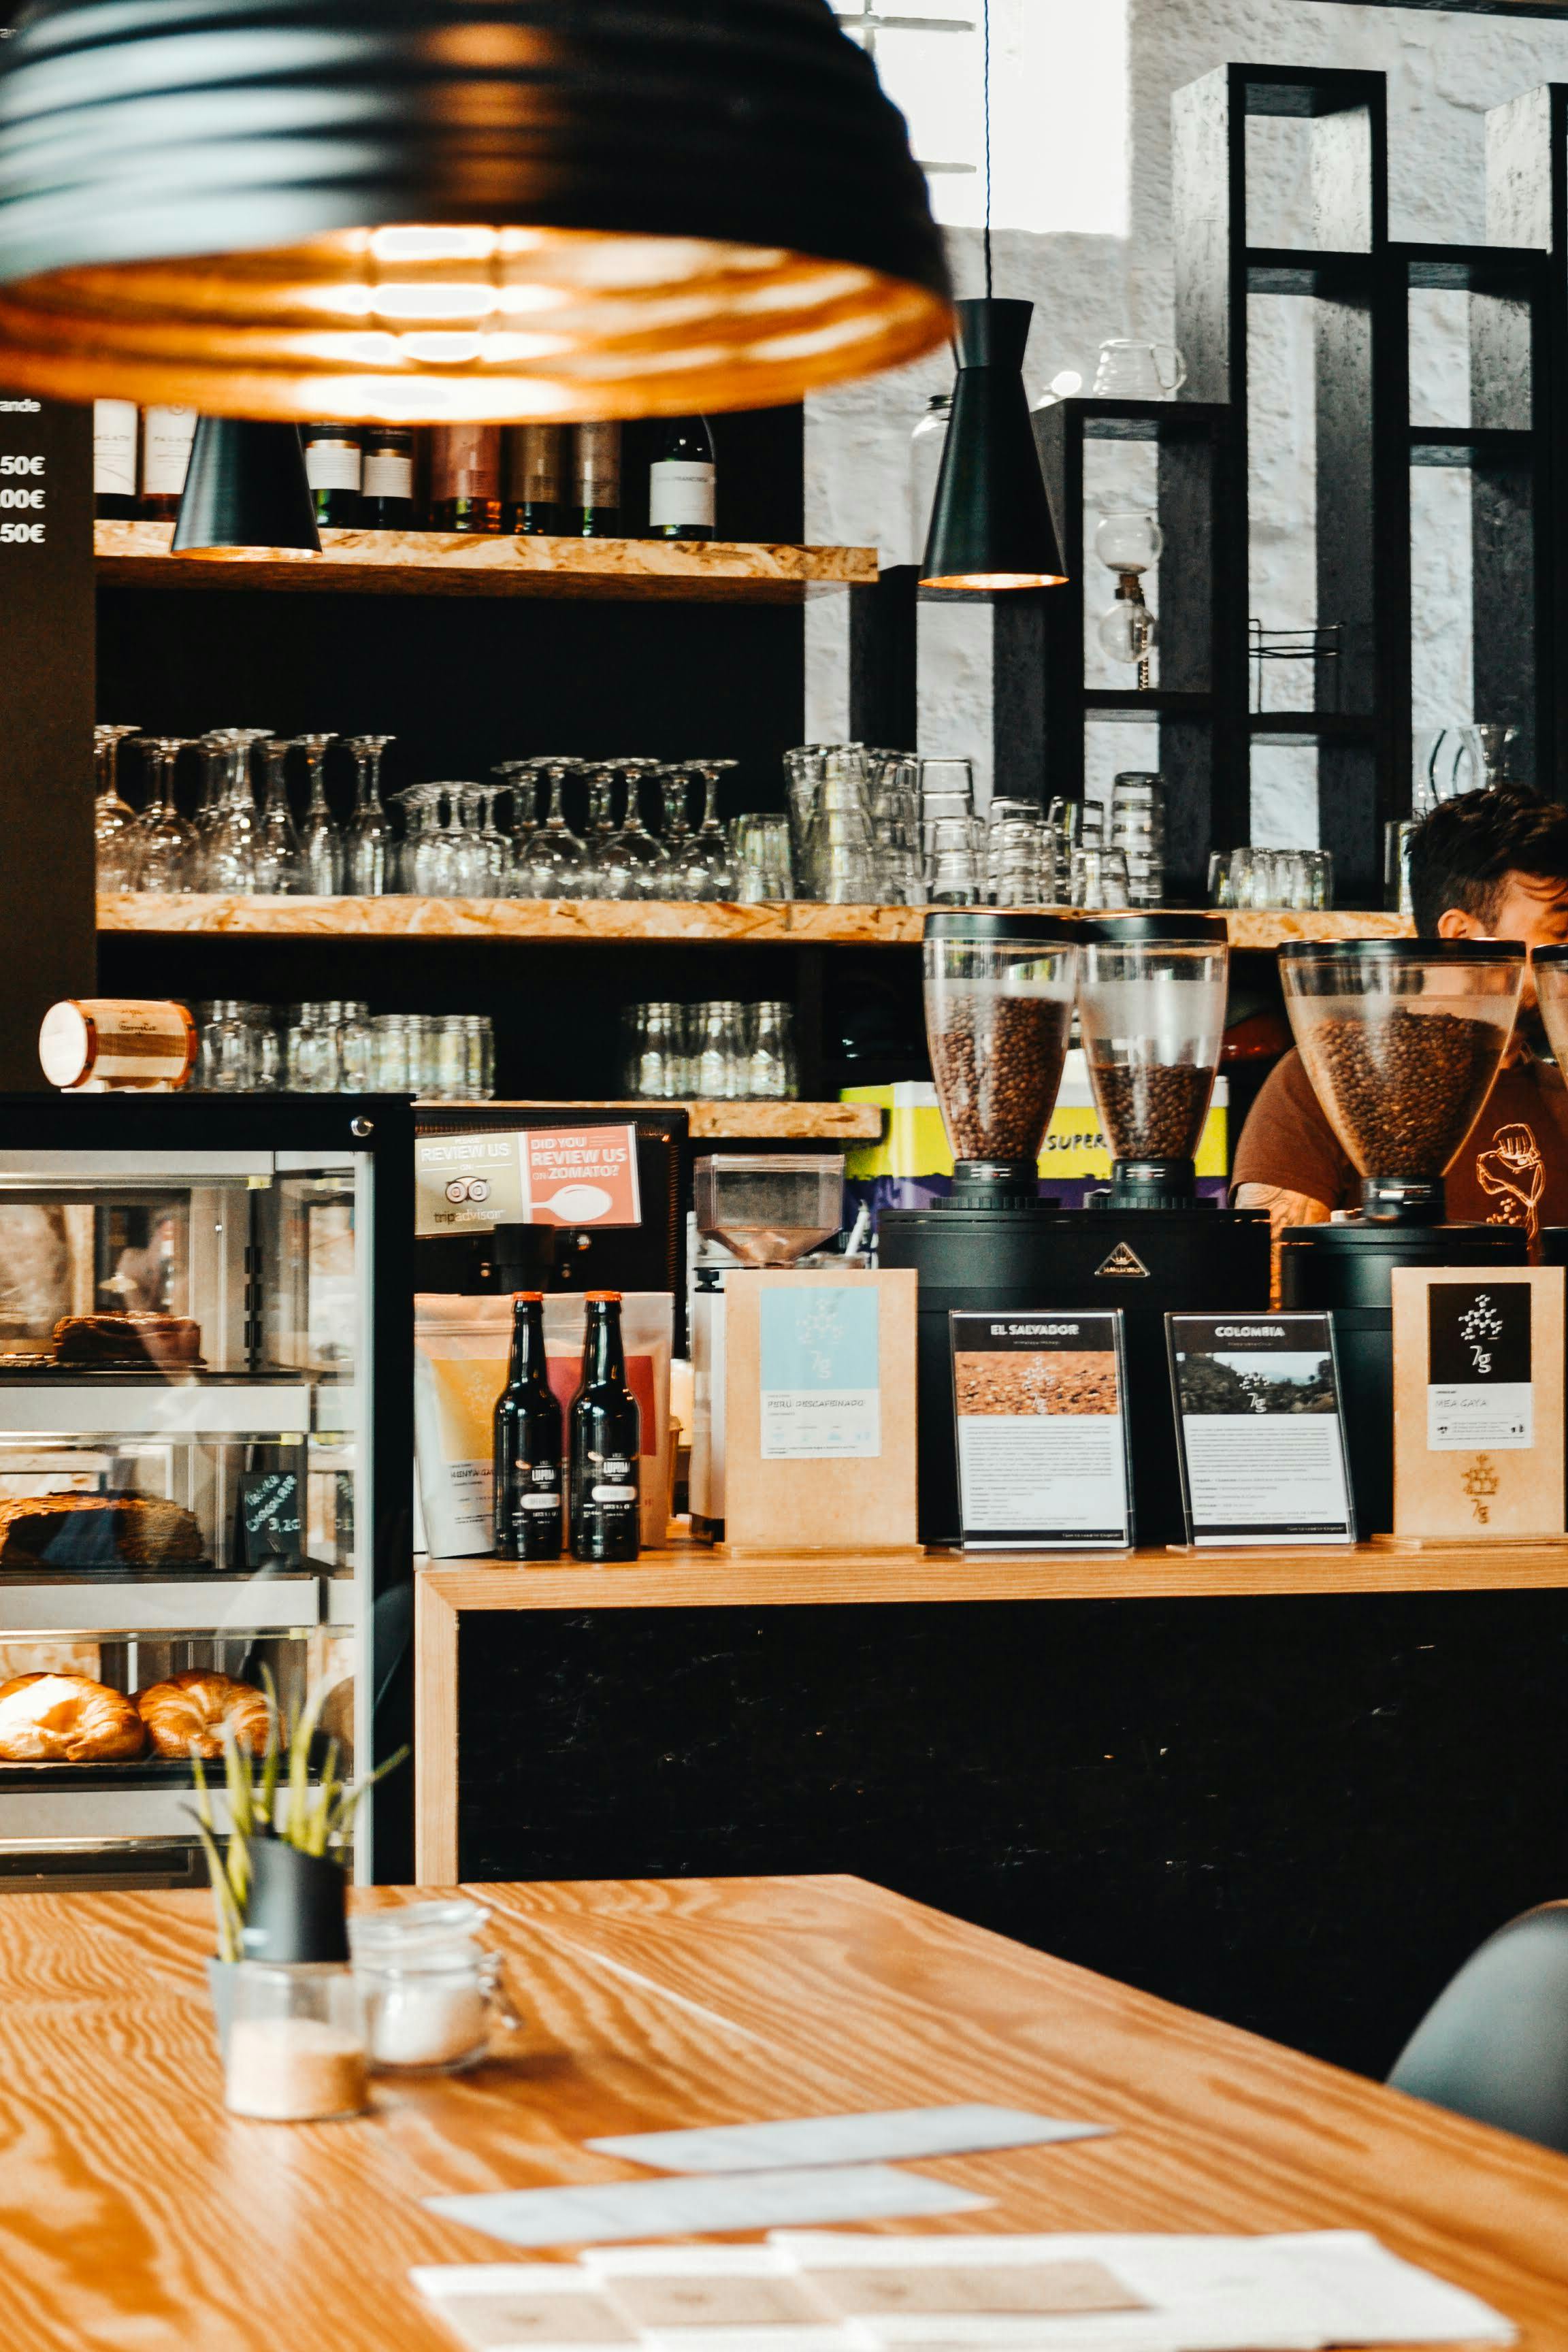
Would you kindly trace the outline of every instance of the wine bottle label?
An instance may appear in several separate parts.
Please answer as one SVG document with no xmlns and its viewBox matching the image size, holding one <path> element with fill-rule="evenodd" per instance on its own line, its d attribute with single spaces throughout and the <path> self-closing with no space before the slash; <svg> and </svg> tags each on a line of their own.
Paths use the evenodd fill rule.
<svg viewBox="0 0 1568 2352">
<path fill-rule="evenodd" d="M 713 529 L 715 519 L 716 495 L 716 467 L 712 463 L 680 459 L 657 462 L 650 467 L 649 528 Z"/>
<path fill-rule="evenodd" d="M 363 495 L 368 499 L 412 500 L 414 493 L 414 462 L 411 453 L 394 450 L 371 450 L 364 454 L 363 463 Z"/>
<path fill-rule="evenodd" d="M 355 442 L 327 439 L 308 443 L 305 451 L 307 478 L 312 490 L 347 490 L 358 493 L 362 489 L 363 453 Z"/>
<path fill-rule="evenodd" d="M 500 501 L 502 439 L 500 426 L 465 424 L 435 427 L 432 438 L 432 499 L 436 504 L 462 499 Z"/>
<path fill-rule="evenodd" d="M 179 496 L 184 492 L 197 422 L 197 413 L 193 407 L 153 406 L 144 412 L 142 445 L 142 494 L 148 496 Z"/>
<path fill-rule="evenodd" d="M 137 494 L 137 454 L 138 408 L 132 401 L 100 400 L 93 404 L 94 494 L 134 498 Z"/>
<path fill-rule="evenodd" d="M 560 1512 L 560 1497 L 558 1493 L 530 1493 L 521 1498 L 521 1509 L 529 1512 Z"/>
<path fill-rule="evenodd" d="M 635 1486 L 595 1485 L 590 1491 L 590 1498 L 597 1504 L 635 1504 L 638 1498 L 638 1488 Z"/>
</svg>

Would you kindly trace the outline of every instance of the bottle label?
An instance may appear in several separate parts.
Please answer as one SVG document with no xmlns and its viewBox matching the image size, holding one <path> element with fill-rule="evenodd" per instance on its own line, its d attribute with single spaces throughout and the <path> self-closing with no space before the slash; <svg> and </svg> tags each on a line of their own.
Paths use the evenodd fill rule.
<svg viewBox="0 0 1568 2352">
<path fill-rule="evenodd" d="M 635 1504 L 639 1497 L 637 1486 L 622 1486 L 596 1484 L 590 1490 L 590 1499 L 598 1504 Z"/>
<path fill-rule="evenodd" d="M 712 463 L 685 460 L 667 460 L 650 466 L 649 526 L 653 529 L 713 529 L 716 507 L 716 467 Z"/>
<path fill-rule="evenodd" d="M 305 452 L 307 478 L 312 490 L 347 490 L 358 493 L 362 487 L 363 460 L 361 448 L 355 443 L 327 439 L 308 444 Z"/>
<path fill-rule="evenodd" d="M 193 407 L 154 406 L 146 409 L 143 421 L 142 491 L 145 496 L 179 496 L 184 492 L 197 422 L 197 413 Z"/>
<path fill-rule="evenodd" d="M 559 1513 L 561 1506 L 559 1493 L 529 1493 L 521 1497 L 521 1508 L 525 1512 L 538 1513 L 546 1512 Z"/>
<path fill-rule="evenodd" d="M 412 456 L 406 452 L 373 450 L 364 454 L 363 464 L 363 495 L 368 499 L 412 500 L 414 492 L 414 463 Z"/>
<path fill-rule="evenodd" d="M 137 494 L 136 472 L 138 409 L 133 402 L 101 400 L 94 402 L 94 494 L 134 498 Z"/>
</svg>

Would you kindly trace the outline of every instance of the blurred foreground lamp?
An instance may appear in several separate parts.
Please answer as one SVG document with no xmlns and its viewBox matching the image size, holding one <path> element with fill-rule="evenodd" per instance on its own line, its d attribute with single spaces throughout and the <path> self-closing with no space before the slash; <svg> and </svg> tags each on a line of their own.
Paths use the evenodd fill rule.
<svg viewBox="0 0 1568 2352">
<path fill-rule="evenodd" d="M 0 380 L 19 390 L 78 401 L 103 394 L 255 418 L 390 421 L 613 418 L 769 405 L 914 359 L 943 341 L 952 321 L 943 251 L 901 117 L 881 93 L 871 62 L 838 28 L 823 0 L 37 0 L 5 46 L 0 84 Z"/>
<path fill-rule="evenodd" d="M 198 422 L 173 541 L 174 555 L 212 556 L 266 553 L 291 557 L 319 556 L 322 550 L 298 426 L 287 424 L 204 415 Z"/>
<path fill-rule="evenodd" d="M 985 299 L 958 303 L 958 373 L 920 585 L 927 588 L 986 593 L 1062 584 L 1066 579 L 1033 431 L 1021 371 L 1033 307 L 1028 301 Z"/>
</svg>

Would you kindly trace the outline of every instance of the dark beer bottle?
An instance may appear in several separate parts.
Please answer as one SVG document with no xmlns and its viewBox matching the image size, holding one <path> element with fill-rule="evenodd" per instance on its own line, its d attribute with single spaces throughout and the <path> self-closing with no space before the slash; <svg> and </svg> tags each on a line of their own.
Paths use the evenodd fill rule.
<svg viewBox="0 0 1568 2352">
<path fill-rule="evenodd" d="M 522 1561 L 549 1561 L 560 1559 L 563 1547 L 563 1417 L 561 1405 L 549 1386 L 543 1324 L 543 1294 L 527 1292 L 513 1295 L 514 1326 L 508 1380 L 494 1416 L 494 1546 L 497 1558 Z"/>
<path fill-rule="evenodd" d="M 637 1559 L 639 1548 L 639 1462 L 641 1441 L 641 1410 L 627 1383 L 620 1320 L 621 1295 L 613 1291 L 585 1294 L 586 1321 L 582 1378 L 570 1414 L 570 1534 L 572 1557 L 584 1561 L 619 1562 Z"/>
</svg>

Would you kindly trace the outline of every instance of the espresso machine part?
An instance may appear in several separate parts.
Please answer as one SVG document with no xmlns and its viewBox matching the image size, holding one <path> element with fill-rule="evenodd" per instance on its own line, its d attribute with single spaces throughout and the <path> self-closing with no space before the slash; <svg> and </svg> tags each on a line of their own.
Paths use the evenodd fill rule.
<svg viewBox="0 0 1568 2352">
<path fill-rule="evenodd" d="M 927 916 L 924 930 L 924 1003 L 928 1043 L 942 1115 L 954 1161 L 953 1208 L 999 1209 L 1031 1205 L 1038 1199 L 1037 1160 L 1060 1083 L 1070 1032 L 1077 968 L 1076 928 L 1058 918 L 953 909 Z"/>
<path fill-rule="evenodd" d="M 1227 934 L 1224 918 L 1164 914 L 1105 919 L 1085 926 L 1079 951 L 1078 1007 L 1083 1045 L 1100 1126 L 1114 1164 L 1110 1188 L 1090 1197 L 1096 1209 L 1186 1209 L 1196 1202 L 1194 1156 L 1208 1112 L 1225 1027 L 1228 969 Z"/>
<path fill-rule="evenodd" d="M 1513 941 L 1373 940 L 1287 945 L 1279 951 L 1285 1003 L 1300 1058 L 1338 1140 L 1362 1180 L 1362 1215 L 1374 1223 L 1441 1224 L 1444 1215 L 1443 1179 L 1486 1103 L 1511 1035 L 1525 973 L 1526 950 Z"/>
<path fill-rule="evenodd" d="M 1364 1536 L 1388 1532 L 1393 1517 L 1393 1406 L 1392 1272 L 1398 1266 L 1460 1265 L 1499 1269 L 1526 1262 L 1528 1240 L 1522 1228 L 1445 1223 L 1443 1180 L 1484 1106 L 1511 1034 L 1525 971 L 1524 948 L 1509 942 L 1374 940 L 1286 946 L 1279 953 L 1286 1004 L 1304 1066 L 1342 1147 L 1362 1180 L 1363 1210 L 1348 1221 L 1289 1229 L 1280 1238 L 1282 1304 L 1334 1314 L 1350 1467 L 1359 1528 Z"/>
<path fill-rule="evenodd" d="M 1068 1045 L 1078 938 L 1169 939 L 1214 958 L 1215 928 L 1208 917 L 1141 918 L 1074 928 L 1056 919 L 947 910 L 926 919 L 926 1013 L 933 1076 L 955 1164 L 952 1198 L 927 1210 L 887 1212 L 879 1218 L 879 1263 L 889 1269 L 913 1268 L 919 1278 L 920 1526 L 923 1542 L 958 1541 L 961 1531 L 949 1318 L 951 1311 L 1123 1310 L 1138 1538 L 1146 1543 L 1184 1540 L 1184 1529 L 1163 1328 L 1166 1311 L 1256 1312 L 1268 1306 L 1269 1242 L 1267 1216 L 1194 1205 L 1190 1191 L 1181 1207 L 1062 1211 L 1039 1202 L 1037 1162 Z M 1219 1045 L 1215 1026 L 1202 1108 L 1205 1111 Z M 1134 1040 L 1117 1027 L 1131 1063 Z M 1163 1002 L 1152 989 L 1133 1003 Z"/>
</svg>

